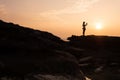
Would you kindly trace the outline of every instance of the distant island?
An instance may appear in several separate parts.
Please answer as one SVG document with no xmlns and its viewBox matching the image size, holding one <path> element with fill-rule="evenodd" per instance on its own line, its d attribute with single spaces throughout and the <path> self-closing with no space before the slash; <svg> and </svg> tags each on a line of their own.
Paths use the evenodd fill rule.
<svg viewBox="0 0 120 80">
<path fill-rule="evenodd" d="M 70 37 L 68 37 L 68 41 L 64 41 L 60 38 L 56 36 L 51 33 L 44 31 L 37 30 L 21 26 L 17 24 L 5 22 L 5 21 L 0 20 L 0 79 L 3 80 L 32 80 L 85 80 L 86 76 L 92 80 L 120 80 L 120 46 L 119 48 L 120 42 L 120 37 L 110 36 L 98 36 L 94 35 L 82 36 L 77 36 L 73 35 Z"/>
</svg>

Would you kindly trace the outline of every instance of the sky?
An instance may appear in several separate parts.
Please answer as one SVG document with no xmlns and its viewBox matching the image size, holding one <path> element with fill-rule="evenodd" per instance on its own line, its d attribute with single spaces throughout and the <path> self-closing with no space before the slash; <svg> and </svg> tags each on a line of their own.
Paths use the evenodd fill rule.
<svg viewBox="0 0 120 80">
<path fill-rule="evenodd" d="M 72 35 L 76 35 L 78 36 L 82 35 L 82 22 L 85 21 L 89 24 L 86 26 L 87 30 L 86 31 L 86 35 L 101 35 L 116 36 L 120 36 L 120 0 L 0 0 L 0 19 L 8 22 L 12 22 L 23 26 L 41 30 L 43 31 L 47 31 L 54 34 L 55 35 L 62 38 L 62 39 L 66 39 L 68 37 Z"/>
</svg>

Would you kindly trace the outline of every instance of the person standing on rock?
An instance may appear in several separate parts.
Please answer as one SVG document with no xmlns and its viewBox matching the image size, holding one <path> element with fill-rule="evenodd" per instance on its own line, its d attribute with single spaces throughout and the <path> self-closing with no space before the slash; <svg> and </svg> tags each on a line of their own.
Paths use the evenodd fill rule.
<svg viewBox="0 0 120 80">
<path fill-rule="evenodd" d="M 88 22 L 87 24 L 84 20 L 82 26 L 83 32 L 83 36 L 85 36 L 86 27 L 88 24 Z"/>
</svg>

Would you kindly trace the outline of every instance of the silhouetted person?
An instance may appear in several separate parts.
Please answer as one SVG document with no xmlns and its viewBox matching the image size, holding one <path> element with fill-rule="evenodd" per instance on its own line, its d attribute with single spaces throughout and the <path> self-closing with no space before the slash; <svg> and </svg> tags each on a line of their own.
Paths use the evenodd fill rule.
<svg viewBox="0 0 120 80">
<path fill-rule="evenodd" d="M 87 23 L 84 21 L 82 25 L 83 32 L 83 36 L 85 36 L 85 34 Z"/>
</svg>

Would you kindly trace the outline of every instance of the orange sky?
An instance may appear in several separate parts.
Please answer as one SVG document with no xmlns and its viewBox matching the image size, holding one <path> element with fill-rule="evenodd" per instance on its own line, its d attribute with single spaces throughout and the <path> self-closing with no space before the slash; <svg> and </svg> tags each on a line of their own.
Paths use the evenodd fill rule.
<svg viewBox="0 0 120 80">
<path fill-rule="evenodd" d="M 1 19 L 8 22 L 14 22 L 14 23 L 29 27 L 36 29 L 37 29 L 50 32 L 64 39 L 72 35 L 81 35 L 82 33 L 82 22 L 84 21 L 88 22 L 88 24 L 86 34 L 89 35 L 93 34 L 94 35 L 105 35 L 116 36 L 120 36 L 120 0 L 0 0 L 0 19 Z M 102 29 L 101 30 L 97 30 L 95 27 L 96 22 L 97 23 L 99 23 L 102 25 Z"/>
</svg>

